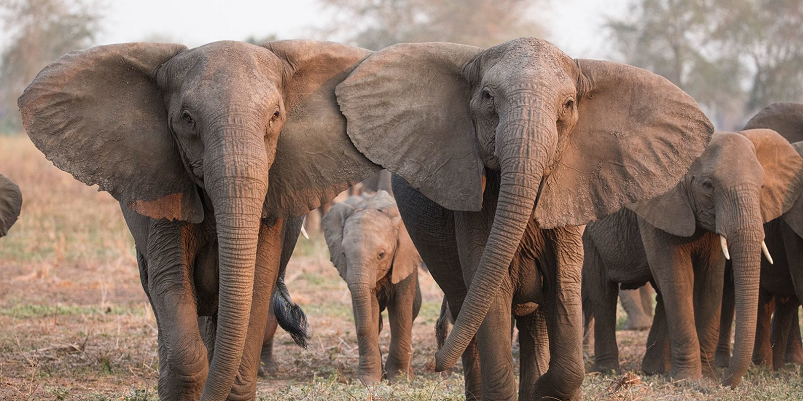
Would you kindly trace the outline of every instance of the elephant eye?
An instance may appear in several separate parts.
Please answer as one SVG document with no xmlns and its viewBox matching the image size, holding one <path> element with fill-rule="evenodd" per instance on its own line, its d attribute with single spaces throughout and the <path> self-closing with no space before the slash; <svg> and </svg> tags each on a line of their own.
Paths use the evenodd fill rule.
<svg viewBox="0 0 803 401">
<path fill-rule="evenodd" d="M 564 105 L 564 108 L 569 109 L 573 109 L 574 107 L 574 99 L 570 98 L 568 99 L 567 99 Z"/>
<path fill-rule="evenodd" d="M 184 122 L 189 125 L 193 127 L 195 126 L 195 122 L 191 115 L 190 115 L 188 111 L 184 110 L 186 111 L 183 111 L 181 117 Z"/>
<path fill-rule="evenodd" d="M 381 260 L 385 257 L 385 252 L 383 251 L 378 254 L 378 259 Z"/>
<path fill-rule="evenodd" d="M 707 179 L 706 179 L 701 184 L 705 190 L 709 192 L 713 192 L 714 188 L 714 187 L 711 181 Z"/>
<path fill-rule="evenodd" d="M 483 100 L 486 101 L 493 101 L 493 96 L 488 89 L 483 89 L 481 95 Z"/>
<path fill-rule="evenodd" d="M 279 110 L 275 110 L 273 114 L 271 120 L 275 121 L 276 120 L 280 118 L 280 114 Z"/>
</svg>

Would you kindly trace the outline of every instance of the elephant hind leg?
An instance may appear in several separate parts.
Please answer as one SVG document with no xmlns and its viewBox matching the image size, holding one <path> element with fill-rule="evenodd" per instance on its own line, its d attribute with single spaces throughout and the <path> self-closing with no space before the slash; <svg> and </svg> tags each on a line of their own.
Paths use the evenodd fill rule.
<svg viewBox="0 0 803 401">
<path fill-rule="evenodd" d="M 584 319 L 587 330 L 593 317 L 594 343 L 594 363 L 591 371 L 602 372 L 619 371 L 619 361 L 618 348 L 616 340 L 616 318 L 617 298 L 619 294 L 618 285 L 608 280 L 605 271 L 604 263 L 596 248 L 589 240 L 584 245 L 584 262 L 582 282 L 583 306 Z"/>
<path fill-rule="evenodd" d="M 790 338 L 790 328 L 793 327 L 792 321 L 795 317 L 799 303 L 797 299 L 793 297 L 789 299 L 779 299 L 776 295 L 775 308 L 771 323 L 771 340 L 773 352 L 772 362 L 772 366 L 774 370 L 782 369 L 785 365 L 785 358 Z"/>
<path fill-rule="evenodd" d="M 801 336 L 799 320 L 799 304 L 795 309 L 790 328 L 789 340 L 786 351 L 785 361 L 788 363 L 803 364 L 803 342 L 801 342 Z"/>
</svg>

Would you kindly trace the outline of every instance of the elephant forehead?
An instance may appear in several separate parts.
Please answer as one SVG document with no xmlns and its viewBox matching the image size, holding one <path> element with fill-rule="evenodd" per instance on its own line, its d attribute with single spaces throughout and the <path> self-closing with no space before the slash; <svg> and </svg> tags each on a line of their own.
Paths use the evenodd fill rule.
<svg viewBox="0 0 803 401">
<path fill-rule="evenodd" d="M 344 240 L 374 243 L 382 243 L 394 237 L 394 228 L 390 217 L 378 210 L 370 209 L 356 210 L 346 222 L 344 229 Z"/>
</svg>

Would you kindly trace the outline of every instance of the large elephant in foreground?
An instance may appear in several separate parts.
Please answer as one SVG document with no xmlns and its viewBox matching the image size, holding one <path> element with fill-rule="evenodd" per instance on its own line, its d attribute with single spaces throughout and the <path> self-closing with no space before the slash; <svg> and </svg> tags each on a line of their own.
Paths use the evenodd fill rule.
<svg viewBox="0 0 803 401">
<path fill-rule="evenodd" d="M 159 325 L 160 378 L 158 388 L 162 399 L 195 399 L 254 398 L 258 363 L 270 296 L 277 273 L 286 217 L 303 215 L 379 169 L 356 150 L 345 134 L 345 119 L 338 110 L 333 88 L 370 52 L 360 49 L 327 42 L 301 41 L 269 42 L 262 46 L 225 41 L 190 49 L 178 44 L 131 43 L 97 47 L 68 53 L 42 70 L 18 100 L 28 136 L 55 165 L 87 184 L 97 184 L 120 202 L 136 243 L 143 281 Z M 196 321 L 198 316 L 215 316 L 217 322 L 215 351 L 210 364 Z"/>
<path fill-rule="evenodd" d="M 22 203 L 22 196 L 19 187 L 12 181 L 0 173 L 0 237 L 6 236 L 10 228 L 14 225 L 20 214 Z"/>
<path fill-rule="evenodd" d="M 595 320 L 595 370 L 601 371 L 619 368 L 615 331 L 618 285 L 634 289 L 648 281 L 654 282 L 659 293 L 655 317 L 648 339 L 642 369 L 648 373 L 664 373 L 671 368 L 671 377 L 678 379 L 699 379 L 704 371 L 714 376 L 714 356 L 719 328 L 719 312 L 726 258 L 732 257 L 735 286 L 737 322 L 734 358 L 723 382 L 737 384 L 749 365 L 755 331 L 761 253 L 764 237 L 763 224 L 790 209 L 793 200 L 803 189 L 803 160 L 784 138 L 770 130 L 748 130 L 740 133 L 717 132 L 704 152 L 693 164 L 682 181 L 664 195 L 632 206 L 587 226 L 584 238 L 583 296 Z"/>
<path fill-rule="evenodd" d="M 446 295 L 456 322 L 443 348 L 436 353 L 436 371 L 448 370 L 468 347 L 479 346 L 480 371 L 466 367 L 466 398 L 508 400 L 516 397 L 509 331 L 514 303 L 520 316 L 531 315 L 537 303 L 546 316 L 550 354 L 549 370 L 527 389 L 536 398 L 572 399 L 578 397 L 583 375 L 580 273 L 582 262 L 582 225 L 613 212 L 627 204 L 662 194 L 673 186 L 708 143 L 713 127 L 691 98 L 668 81 L 648 71 L 612 62 L 572 59 L 551 44 L 540 39 L 522 38 L 487 49 L 444 43 L 403 44 L 391 46 L 368 57 L 336 90 L 338 101 L 348 121 L 348 133 L 356 147 L 370 159 L 395 174 L 392 185 L 404 222 L 426 265 Z M 528 333 L 546 335 L 543 325 L 526 325 Z M 521 373 L 526 384 L 532 375 Z M 532 356 L 521 358 L 529 366 Z"/>
</svg>

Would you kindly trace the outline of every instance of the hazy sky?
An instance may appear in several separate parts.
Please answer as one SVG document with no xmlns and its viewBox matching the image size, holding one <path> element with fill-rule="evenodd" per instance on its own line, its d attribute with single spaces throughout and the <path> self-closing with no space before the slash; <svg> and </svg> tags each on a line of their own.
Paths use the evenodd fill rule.
<svg viewBox="0 0 803 401">
<path fill-rule="evenodd" d="M 315 0 L 297 0 L 285 1 L 269 0 L 259 1 L 229 0 L 225 1 L 199 0 L 140 0 L 136 1 L 108 1 L 105 6 L 104 34 L 98 40 L 102 44 L 137 41 L 156 37 L 194 46 L 222 39 L 241 40 L 253 35 L 258 38 L 274 33 L 281 39 L 310 38 L 315 34 L 314 28 L 326 25 L 328 16 Z M 534 10 L 543 17 L 537 18 L 551 31 L 547 38 L 573 57 L 603 57 L 610 52 L 600 28 L 605 16 L 621 14 L 625 9 L 624 0 L 609 1 L 593 0 L 551 0 L 552 5 L 543 10 Z"/>
</svg>

